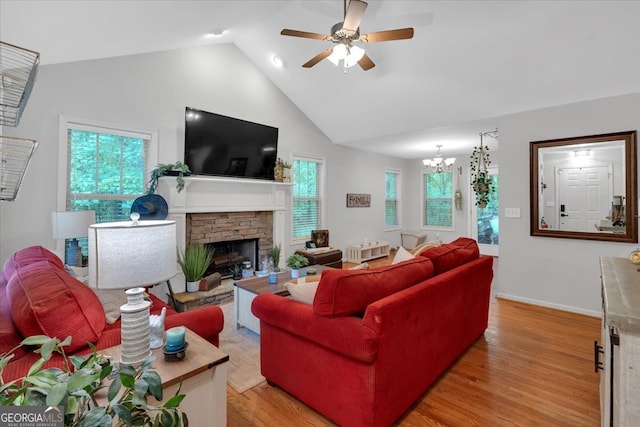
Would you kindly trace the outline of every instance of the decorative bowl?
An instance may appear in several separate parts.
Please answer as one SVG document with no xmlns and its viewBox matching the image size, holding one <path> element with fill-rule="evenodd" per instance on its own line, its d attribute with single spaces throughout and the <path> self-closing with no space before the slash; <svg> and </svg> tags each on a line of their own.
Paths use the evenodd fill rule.
<svg viewBox="0 0 640 427">
<path fill-rule="evenodd" d="M 264 277 L 268 276 L 269 272 L 267 271 L 261 270 L 257 270 L 259 271 L 255 271 L 256 276 L 259 277 Z"/>
<path fill-rule="evenodd" d="M 630 253 L 628 259 L 634 264 L 640 264 L 640 248 L 638 248 Z"/>
</svg>

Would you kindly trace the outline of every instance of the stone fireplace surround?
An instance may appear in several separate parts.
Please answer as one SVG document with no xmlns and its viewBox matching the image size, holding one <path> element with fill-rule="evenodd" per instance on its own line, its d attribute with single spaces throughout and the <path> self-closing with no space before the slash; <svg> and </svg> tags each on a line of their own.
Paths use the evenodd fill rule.
<svg viewBox="0 0 640 427">
<path fill-rule="evenodd" d="M 166 199 L 169 210 L 168 220 L 176 220 L 177 232 L 177 246 L 183 250 L 188 243 L 209 243 L 214 241 L 239 240 L 246 238 L 258 238 L 260 259 L 264 256 L 276 241 L 285 244 L 285 216 L 287 209 L 287 201 L 290 197 L 291 184 L 262 180 L 193 176 L 184 178 L 185 184 L 183 192 L 177 193 L 175 177 L 161 177 L 158 181 L 157 193 Z M 171 281 L 175 292 L 185 291 L 185 279 L 176 262 L 177 275 Z M 285 250 L 281 254 L 281 265 L 284 264 Z"/>
<path fill-rule="evenodd" d="M 186 245 L 193 244 L 203 244 L 236 241 L 254 239 L 258 239 L 258 258 L 252 267 L 257 268 L 260 262 L 273 246 L 273 211 L 245 211 L 241 212 L 220 212 L 198 213 L 186 213 Z"/>
</svg>

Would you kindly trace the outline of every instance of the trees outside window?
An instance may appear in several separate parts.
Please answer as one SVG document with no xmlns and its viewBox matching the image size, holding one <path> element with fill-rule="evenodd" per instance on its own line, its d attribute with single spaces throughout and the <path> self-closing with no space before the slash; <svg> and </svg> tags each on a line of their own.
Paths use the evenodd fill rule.
<svg viewBox="0 0 640 427">
<path fill-rule="evenodd" d="M 292 165 L 292 180 L 293 184 L 292 195 L 292 239 L 297 240 L 302 239 L 309 240 L 311 236 L 311 230 L 322 229 L 323 219 L 322 211 L 323 205 L 323 200 L 321 188 L 323 181 L 322 166 L 323 168 L 323 161 L 318 159 L 294 157 Z"/>
<path fill-rule="evenodd" d="M 400 204 L 399 197 L 399 181 L 400 173 L 397 171 L 387 170 L 385 173 L 385 229 L 392 229 L 400 226 L 399 217 L 399 208 Z"/>
<path fill-rule="evenodd" d="M 423 226 L 430 228 L 449 229 L 453 229 L 453 208 L 454 204 L 453 195 L 453 172 L 441 172 L 427 173 L 423 174 Z"/>
</svg>

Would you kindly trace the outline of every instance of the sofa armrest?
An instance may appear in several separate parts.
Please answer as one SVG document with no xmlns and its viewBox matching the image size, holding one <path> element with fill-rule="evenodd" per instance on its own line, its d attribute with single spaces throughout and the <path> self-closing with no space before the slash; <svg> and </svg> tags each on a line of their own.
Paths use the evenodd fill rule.
<svg viewBox="0 0 640 427">
<path fill-rule="evenodd" d="M 255 297 L 252 304 L 252 313 L 261 320 L 261 325 L 266 324 L 314 342 L 327 348 L 351 358 L 370 364 L 376 360 L 378 351 L 378 336 L 370 329 L 364 326 L 360 318 L 353 316 L 331 318 L 319 316 L 314 313 L 313 307 L 281 296 L 265 293 Z"/>
<path fill-rule="evenodd" d="M 219 333 L 223 330 L 224 324 L 224 316 L 220 307 L 216 306 L 206 306 L 194 310 L 168 315 L 165 319 L 165 330 L 177 326 L 185 326 L 214 345 L 219 347 Z"/>
</svg>

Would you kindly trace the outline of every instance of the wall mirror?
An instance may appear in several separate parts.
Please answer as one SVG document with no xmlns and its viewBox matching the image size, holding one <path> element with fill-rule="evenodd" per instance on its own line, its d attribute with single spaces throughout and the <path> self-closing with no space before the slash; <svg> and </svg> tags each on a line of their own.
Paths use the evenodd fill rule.
<svg viewBox="0 0 640 427">
<path fill-rule="evenodd" d="M 637 213 L 638 206 L 637 191 L 637 176 L 636 131 L 541 141 L 530 142 L 530 200 L 531 236 L 537 236 L 626 242 L 633 243 L 638 242 Z"/>
</svg>

